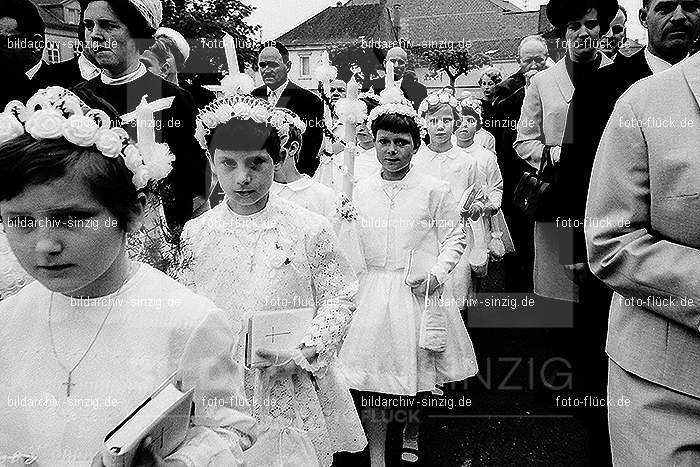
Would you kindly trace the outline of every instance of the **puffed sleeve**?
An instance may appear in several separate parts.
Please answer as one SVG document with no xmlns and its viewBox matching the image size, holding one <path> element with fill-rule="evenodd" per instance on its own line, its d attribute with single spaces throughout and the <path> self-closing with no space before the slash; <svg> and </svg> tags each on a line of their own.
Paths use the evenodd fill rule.
<svg viewBox="0 0 700 467">
<path fill-rule="evenodd" d="M 194 396 L 195 414 L 191 421 L 192 425 L 184 442 L 166 461 L 178 460 L 184 462 L 188 467 L 211 466 L 225 467 L 242 465 L 243 450 L 251 446 L 256 422 L 249 414 L 250 409 L 244 394 L 243 377 L 243 368 L 231 359 L 237 344 L 235 336 L 221 311 L 208 313 L 191 335 L 186 345 L 178 367 L 178 376 L 182 383 L 182 389 L 195 388 Z"/>
<path fill-rule="evenodd" d="M 355 307 L 353 301 L 358 289 L 358 282 L 349 262 L 339 247 L 337 239 L 328 221 L 324 219 L 320 227 L 316 232 L 310 234 L 307 243 L 307 255 L 310 263 L 313 289 L 315 293 L 315 302 L 317 306 L 317 312 L 301 343 L 306 346 L 315 346 L 318 354 L 318 358 L 313 367 L 314 371 L 322 369 L 332 362 L 347 332 Z"/>
<path fill-rule="evenodd" d="M 430 269 L 430 273 L 435 276 L 441 285 L 445 282 L 449 274 L 456 266 L 468 245 L 469 241 L 467 234 L 462 228 L 458 203 L 451 194 L 448 185 L 444 184 L 433 193 L 431 211 L 436 226 L 440 248 L 436 264 Z"/>
<path fill-rule="evenodd" d="M 602 137 L 593 168 L 585 217 L 592 220 L 586 224 L 585 231 L 589 262 L 592 272 L 615 291 L 624 296 L 643 300 L 646 308 L 669 319 L 698 331 L 700 320 L 700 250 L 662 238 L 651 229 L 649 161 L 646 139 L 642 128 L 638 126 L 627 127 L 620 125 L 619 121 L 641 121 L 644 117 L 636 114 L 628 102 L 620 100 L 615 108 Z M 648 301 L 648 297 L 675 298 L 672 305 Z M 693 306 L 683 306 L 682 298 L 692 299 Z"/>
<path fill-rule="evenodd" d="M 497 207 L 500 208 L 502 203 L 503 189 L 503 181 L 500 169 L 495 154 L 491 154 L 488 160 L 486 172 L 487 179 L 486 183 L 489 191 L 487 194 L 489 201 Z"/>
<path fill-rule="evenodd" d="M 517 126 L 517 137 L 513 147 L 519 156 L 535 168 L 539 168 L 540 161 L 544 145 L 544 140 L 542 126 L 542 103 L 538 86 L 537 76 L 535 76 L 530 86 L 526 87 L 525 95 L 521 110 L 521 116 Z"/>
</svg>

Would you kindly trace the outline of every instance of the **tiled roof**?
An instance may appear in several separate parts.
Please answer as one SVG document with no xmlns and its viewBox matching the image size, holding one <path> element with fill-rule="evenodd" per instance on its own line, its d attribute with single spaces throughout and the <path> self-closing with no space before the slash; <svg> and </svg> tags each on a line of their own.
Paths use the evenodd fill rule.
<svg viewBox="0 0 700 467">
<path fill-rule="evenodd" d="M 385 5 L 377 4 L 364 4 L 366 5 L 331 7 L 327 8 L 318 14 L 276 39 L 287 46 L 321 44 L 326 45 L 358 42 L 360 37 L 390 41 L 394 40 L 391 24 Z"/>
<path fill-rule="evenodd" d="M 66 30 L 77 31 L 78 26 L 73 24 L 66 23 L 63 18 L 54 12 L 51 7 L 56 7 L 54 10 L 60 11 L 61 6 L 72 1 L 73 0 L 30 0 L 36 5 L 40 15 L 48 28 L 57 28 Z"/>
<path fill-rule="evenodd" d="M 524 12 L 507 2 L 499 0 L 400 0 L 401 8 L 401 38 L 411 46 L 437 47 L 452 44 L 456 48 L 460 42 L 471 45 L 476 52 L 495 51 L 491 56 L 496 60 L 513 58 L 517 52 L 517 46 L 523 37 L 538 32 L 539 12 Z M 391 28 L 392 0 L 351 0 L 343 6 L 328 8 L 278 39 L 287 45 L 297 45 L 356 43 L 361 36 L 388 41 L 394 40 Z"/>
</svg>

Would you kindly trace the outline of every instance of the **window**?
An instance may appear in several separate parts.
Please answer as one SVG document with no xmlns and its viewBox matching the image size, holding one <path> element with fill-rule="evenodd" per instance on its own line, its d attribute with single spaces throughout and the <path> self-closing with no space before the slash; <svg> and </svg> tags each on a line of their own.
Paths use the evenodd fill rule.
<svg viewBox="0 0 700 467">
<path fill-rule="evenodd" d="M 78 9 L 71 8 L 67 8 L 66 7 L 64 16 L 65 18 L 65 22 L 69 24 L 75 24 L 75 25 L 79 24 L 80 20 L 80 10 Z"/>
<path fill-rule="evenodd" d="M 301 56 L 300 59 L 300 64 L 301 76 L 304 77 L 308 77 L 311 75 L 310 64 L 310 56 Z"/>
<path fill-rule="evenodd" d="M 46 43 L 47 58 L 49 63 L 57 63 L 61 61 L 60 52 L 60 47 L 58 43 L 50 41 Z"/>
</svg>

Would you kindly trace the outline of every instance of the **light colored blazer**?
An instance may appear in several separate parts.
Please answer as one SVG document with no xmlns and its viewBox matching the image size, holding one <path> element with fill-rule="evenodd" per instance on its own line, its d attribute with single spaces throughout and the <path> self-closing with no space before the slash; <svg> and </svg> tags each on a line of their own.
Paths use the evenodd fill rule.
<svg viewBox="0 0 700 467">
<path fill-rule="evenodd" d="M 619 100 L 605 130 L 597 154 L 589 190 L 586 217 L 591 220 L 586 230 L 589 263 L 592 271 L 615 291 L 611 305 L 607 347 L 608 355 L 624 369 L 650 381 L 696 397 L 700 397 L 700 84 L 700 55 L 696 54 L 670 69 L 636 83 Z"/>
<path fill-rule="evenodd" d="M 518 123 L 517 136 L 514 147 L 519 156 L 535 167 L 539 167 L 542 151 L 545 145 L 556 146 L 561 146 L 566 126 L 567 113 L 574 93 L 574 86 L 567 72 L 565 58 L 561 58 L 554 66 L 535 75 L 526 90 L 521 112 L 521 118 Z M 602 54 L 600 68 L 613 63 L 608 57 Z"/>
</svg>

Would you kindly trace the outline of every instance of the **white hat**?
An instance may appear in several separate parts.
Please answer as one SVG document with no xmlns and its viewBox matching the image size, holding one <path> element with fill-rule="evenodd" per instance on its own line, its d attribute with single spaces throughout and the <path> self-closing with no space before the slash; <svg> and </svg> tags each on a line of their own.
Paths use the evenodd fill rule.
<svg viewBox="0 0 700 467">
<path fill-rule="evenodd" d="M 129 0 L 130 3 L 137 9 L 154 31 L 158 29 L 162 21 L 163 14 L 161 0 Z"/>
<path fill-rule="evenodd" d="M 165 27 L 161 27 L 157 29 L 154 37 L 164 36 L 171 40 L 175 45 L 180 53 L 183 57 L 185 62 L 188 60 L 190 53 L 190 47 L 187 41 L 183 35 L 179 32 L 171 28 Z"/>
</svg>

